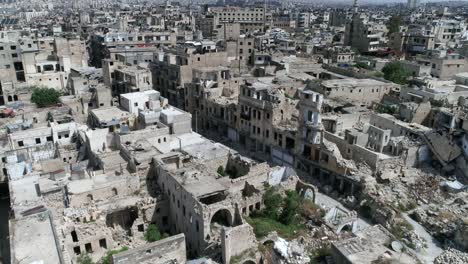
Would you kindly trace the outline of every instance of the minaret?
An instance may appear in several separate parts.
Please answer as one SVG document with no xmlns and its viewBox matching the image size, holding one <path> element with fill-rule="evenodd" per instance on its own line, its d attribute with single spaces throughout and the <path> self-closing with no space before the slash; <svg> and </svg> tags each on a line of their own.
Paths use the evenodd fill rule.
<svg viewBox="0 0 468 264">
<path fill-rule="evenodd" d="M 354 14 L 358 13 L 358 7 L 357 0 L 354 0 L 353 4 L 353 8 L 352 9 Z"/>
</svg>

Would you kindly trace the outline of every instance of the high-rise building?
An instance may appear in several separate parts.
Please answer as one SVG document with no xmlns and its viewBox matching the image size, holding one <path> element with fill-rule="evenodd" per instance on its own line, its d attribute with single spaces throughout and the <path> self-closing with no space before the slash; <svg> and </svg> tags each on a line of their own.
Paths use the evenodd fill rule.
<svg viewBox="0 0 468 264">
<path fill-rule="evenodd" d="M 419 0 L 408 0 L 407 3 L 407 7 L 410 9 L 414 9 L 418 7 L 420 2 Z"/>
</svg>

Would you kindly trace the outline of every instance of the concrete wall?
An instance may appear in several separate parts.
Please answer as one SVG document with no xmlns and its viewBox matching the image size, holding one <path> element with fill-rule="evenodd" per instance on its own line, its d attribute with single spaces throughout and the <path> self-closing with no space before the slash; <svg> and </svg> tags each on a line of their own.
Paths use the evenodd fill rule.
<svg viewBox="0 0 468 264">
<path fill-rule="evenodd" d="M 9 134 L 10 145 L 12 149 L 18 149 L 26 147 L 40 146 L 44 145 L 48 142 L 53 142 L 52 133 L 52 129 L 49 127 L 44 127 L 40 128 L 35 128 L 16 132 L 13 134 Z"/>
<path fill-rule="evenodd" d="M 238 256 L 248 250 L 255 250 L 256 246 L 256 240 L 254 232 L 252 227 L 248 224 L 245 224 L 230 228 L 226 227 L 221 230 L 221 240 L 222 248 L 223 264 L 229 264 L 232 257 Z"/>
<path fill-rule="evenodd" d="M 354 144 L 352 145 L 348 143 L 342 138 L 334 134 L 328 132 L 324 132 L 324 138 L 336 144 L 342 154 L 344 158 L 353 160 L 358 161 L 362 161 L 371 167 L 375 169 L 378 165 L 379 157 L 379 153 L 374 152 L 362 146 L 356 145 Z"/>
<path fill-rule="evenodd" d="M 160 167 L 156 167 L 152 169 L 155 174 L 150 177 L 155 177 L 159 186 L 163 192 L 169 199 L 169 217 L 168 222 L 171 223 L 170 227 L 172 233 L 178 233 L 182 232 L 186 235 L 188 250 L 196 255 L 200 254 L 205 245 L 204 238 L 204 214 L 197 200 L 188 192 L 184 188 L 180 188 L 179 183 L 164 169 Z M 168 228 L 164 226 L 161 228 Z"/>
<path fill-rule="evenodd" d="M 79 207 L 86 204 L 90 205 L 92 201 L 104 201 L 110 198 L 114 198 L 117 196 L 121 196 L 132 195 L 136 190 L 137 192 L 140 188 L 139 176 L 130 176 L 124 177 L 122 179 L 116 178 L 112 179 L 108 179 L 108 183 L 104 186 L 95 186 L 94 184 L 92 189 L 83 191 L 78 189 L 76 193 L 73 188 L 69 188 L 69 200 L 70 206 L 75 207 Z M 91 180 L 86 179 L 82 180 L 84 185 Z M 90 200 L 90 195 L 92 196 L 92 200 Z"/>
</svg>

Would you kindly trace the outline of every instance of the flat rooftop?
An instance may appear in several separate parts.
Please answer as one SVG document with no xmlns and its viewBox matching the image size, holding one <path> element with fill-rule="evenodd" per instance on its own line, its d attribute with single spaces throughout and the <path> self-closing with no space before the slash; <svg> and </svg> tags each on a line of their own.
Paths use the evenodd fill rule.
<svg viewBox="0 0 468 264">
<path fill-rule="evenodd" d="M 386 85 L 392 85 L 389 83 L 387 83 L 373 79 L 363 79 L 349 78 L 346 78 L 342 79 L 335 79 L 323 81 L 322 84 L 324 87 L 331 88 L 345 88 L 364 87 L 368 87 L 370 88 L 375 86 Z"/>
<path fill-rule="evenodd" d="M 161 94 L 157 91 L 155 90 L 148 90 L 146 91 L 130 93 L 122 94 L 121 93 L 120 97 L 125 98 L 130 100 L 139 98 L 144 97 L 148 97 L 151 95 L 157 95 Z"/>
<path fill-rule="evenodd" d="M 100 121 L 106 121 L 114 119 L 118 119 L 127 117 L 131 114 L 117 107 L 109 107 L 107 108 L 100 108 L 91 110 L 91 111 L 96 118 Z"/>
<path fill-rule="evenodd" d="M 119 176 L 114 176 L 103 174 L 99 174 L 101 175 L 96 175 L 91 179 L 88 178 L 79 180 L 71 181 L 67 185 L 69 193 L 74 194 L 83 193 L 95 190 L 113 185 L 117 182 L 127 182 L 128 177 L 123 175 Z"/>
<path fill-rule="evenodd" d="M 200 197 L 219 192 L 225 191 L 226 189 L 222 184 L 217 181 L 215 175 L 209 174 L 208 175 L 206 171 L 202 171 L 195 168 L 184 168 L 177 170 L 175 178 L 185 189 L 196 197 Z"/>
<path fill-rule="evenodd" d="M 40 264 L 41 263 L 61 263 L 54 234 L 48 212 L 46 211 L 11 221 L 11 227 L 12 253 L 12 259 L 19 260 L 20 263 Z"/>
</svg>

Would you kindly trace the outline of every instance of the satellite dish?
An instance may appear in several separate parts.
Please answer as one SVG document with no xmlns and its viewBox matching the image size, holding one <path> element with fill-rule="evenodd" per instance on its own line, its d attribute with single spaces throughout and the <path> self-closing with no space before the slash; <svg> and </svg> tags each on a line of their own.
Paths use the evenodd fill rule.
<svg viewBox="0 0 468 264">
<path fill-rule="evenodd" d="M 396 252 L 399 253 L 401 253 L 403 248 L 403 245 L 398 241 L 393 241 L 391 244 L 392 249 Z"/>
</svg>

